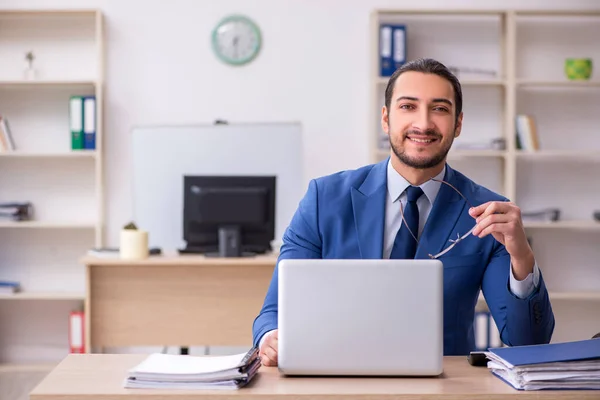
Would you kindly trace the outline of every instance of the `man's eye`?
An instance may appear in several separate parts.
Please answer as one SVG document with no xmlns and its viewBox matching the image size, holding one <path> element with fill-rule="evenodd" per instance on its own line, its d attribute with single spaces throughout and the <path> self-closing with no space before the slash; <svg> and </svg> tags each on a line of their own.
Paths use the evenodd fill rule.
<svg viewBox="0 0 600 400">
<path fill-rule="evenodd" d="M 437 111 L 444 112 L 448 112 L 448 109 L 444 107 L 435 107 L 434 110 Z"/>
<path fill-rule="evenodd" d="M 413 105 L 409 104 L 402 104 L 404 105 L 400 105 L 401 110 L 402 109 L 406 109 L 406 110 L 414 108 L 413 107 Z"/>
</svg>

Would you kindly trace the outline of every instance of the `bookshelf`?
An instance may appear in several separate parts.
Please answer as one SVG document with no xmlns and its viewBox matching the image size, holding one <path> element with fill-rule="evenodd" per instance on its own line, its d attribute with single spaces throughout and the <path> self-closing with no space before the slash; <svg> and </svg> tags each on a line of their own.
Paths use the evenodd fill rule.
<svg viewBox="0 0 600 400">
<path fill-rule="evenodd" d="M 28 221 L 11 221 L 0 218 L 0 280 L 20 281 L 21 293 L 0 296 L 0 371 L 40 370 L 37 366 L 53 366 L 69 353 L 68 328 L 70 311 L 82 310 L 85 296 L 85 269 L 78 262 L 80 255 L 92 247 L 102 246 L 104 242 L 103 123 L 104 59 L 104 33 L 102 12 L 95 10 L 0 10 L 0 115 L 8 119 L 16 149 L 0 153 L 0 202 L 32 202 L 33 218 Z M 73 150 L 71 144 L 69 98 L 73 96 L 93 95 L 96 99 L 96 128 L 95 149 Z M 24 75 L 25 54 L 33 50 L 36 77 Z"/>
<path fill-rule="evenodd" d="M 381 9 L 371 13 L 371 32 L 370 105 L 372 134 L 368 137 L 372 163 L 390 156 L 389 144 L 381 128 L 380 119 L 388 77 L 381 77 L 379 66 L 379 26 L 383 23 L 403 24 L 406 28 L 406 58 L 430 57 L 465 71 L 457 74 L 462 85 L 464 118 L 461 136 L 456 139 L 448 157 L 449 164 L 474 180 L 516 202 L 524 212 L 560 208 L 560 219 L 554 222 L 528 221 L 524 223 L 549 290 L 557 322 L 553 341 L 585 339 L 600 331 L 600 271 L 596 263 L 600 255 L 600 222 L 593 220 L 593 211 L 600 211 L 600 178 L 597 173 L 600 163 L 600 140 L 596 132 L 600 119 L 596 105 L 600 99 L 600 76 L 597 64 L 588 81 L 568 81 L 564 69 L 565 58 L 584 57 L 600 63 L 600 51 L 593 38 L 600 35 L 600 10 L 567 11 L 541 10 L 421 10 Z M 541 148 L 534 151 L 517 149 L 515 117 L 520 114 L 533 115 Z M 505 148 L 480 146 L 497 138 L 504 139 Z M 485 73 L 473 73 L 474 68 Z"/>
</svg>

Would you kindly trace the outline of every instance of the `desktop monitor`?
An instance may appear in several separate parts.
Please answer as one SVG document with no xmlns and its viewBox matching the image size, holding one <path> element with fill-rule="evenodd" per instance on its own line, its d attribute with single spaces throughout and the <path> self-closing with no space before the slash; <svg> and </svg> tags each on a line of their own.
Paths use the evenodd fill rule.
<svg viewBox="0 0 600 400">
<path fill-rule="evenodd" d="M 276 176 L 191 176 L 185 175 L 184 183 L 183 236 L 187 246 L 180 252 L 187 253 L 200 253 L 210 256 L 232 257 L 247 256 L 270 251 L 275 232 Z"/>
</svg>

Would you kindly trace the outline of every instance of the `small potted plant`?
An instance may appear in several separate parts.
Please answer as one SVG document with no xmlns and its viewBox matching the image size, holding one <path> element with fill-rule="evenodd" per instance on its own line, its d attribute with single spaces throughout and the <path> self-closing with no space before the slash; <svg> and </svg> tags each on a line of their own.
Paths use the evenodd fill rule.
<svg viewBox="0 0 600 400">
<path fill-rule="evenodd" d="M 34 80 L 36 77 L 36 72 L 33 66 L 33 62 L 35 58 L 33 51 L 30 51 L 26 53 L 25 58 L 25 69 L 24 73 L 26 81 L 27 80 Z"/>
<path fill-rule="evenodd" d="M 147 258 L 149 254 L 148 243 L 148 232 L 141 230 L 132 222 L 130 222 L 122 228 L 120 235 L 120 258 L 133 260 L 136 259 L 143 259 Z"/>
</svg>

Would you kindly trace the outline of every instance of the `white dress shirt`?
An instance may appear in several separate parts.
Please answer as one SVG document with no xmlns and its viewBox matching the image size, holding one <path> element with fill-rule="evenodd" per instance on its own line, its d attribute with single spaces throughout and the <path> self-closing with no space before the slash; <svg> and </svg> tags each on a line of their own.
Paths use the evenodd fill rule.
<svg viewBox="0 0 600 400">
<path fill-rule="evenodd" d="M 400 202 L 402 202 L 402 206 L 405 210 L 406 204 L 406 195 L 405 190 L 410 184 L 406 179 L 396 172 L 389 160 L 387 170 L 387 181 L 388 195 L 386 199 L 383 258 L 389 259 L 397 233 L 402 224 L 402 219 L 400 209 Z M 417 206 L 419 210 L 419 226 L 418 237 L 419 239 L 435 199 L 441 187 L 442 183 L 430 180 L 419 186 L 425 192 L 417 201 Z M 539 283 L 539 269 L 536 262 L 534 266 L 534 271 L 527 276 L 524 280 L 520 281 L 515 278 L 512 271 L 512 267 L 510 267 L 510 278 L 509 283 L 511 292 L 516 296 L 523 299 L 529 296 L 537 287 Z M 446 166 L 435 178 L 441 180 L 445 177 Z M 262 347 L 263 342 L 272 331 L 268 331 L 261 339 L 258 347 Z"/>
</svg>

